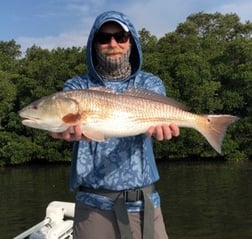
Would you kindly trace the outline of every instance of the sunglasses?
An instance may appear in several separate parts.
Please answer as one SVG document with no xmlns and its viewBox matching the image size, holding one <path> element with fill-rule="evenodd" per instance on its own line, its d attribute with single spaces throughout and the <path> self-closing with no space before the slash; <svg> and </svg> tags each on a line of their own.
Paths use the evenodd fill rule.
<svg viewBox="0 0 252 239">
<path fill-rule="evenodd" d="M 121 31 L 119 32 L 114 33 L 110 33 L 100 32 L 96 33 L 95 37 L 95 41 L 99 43 L 100 44 L 107 44 L 111 42 L 111 41 L 112 36 L 116 41 L 118 43 L 126 43 L 128 40 L 130 36 L 130 34 L 129 32 Z"/>
</svg>

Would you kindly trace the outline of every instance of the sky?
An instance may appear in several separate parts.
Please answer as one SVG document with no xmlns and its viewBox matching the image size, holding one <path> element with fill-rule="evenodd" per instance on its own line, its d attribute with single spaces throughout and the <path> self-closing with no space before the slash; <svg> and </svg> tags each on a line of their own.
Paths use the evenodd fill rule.
<svg viewBox="0 0 252 239">
<path fill-rule="evenodd" d="M 67 47 L 78 46 L 82 47 L 86 45 L 87 38 L 96 16 L 104 11 L 111 10 L 116 10 L 124 13 L 128 16 L 135 26 L 137 30 L 146 29 L 154 36 L 161 37 L 166 33 L 174 31 L 179 23 L 185 22 L 188 16 L 199 12 L 212 13 L 219 12 L 224 14 L 229 13 L 236 13 L 240 18 L 241 22 L 252 21 L 252 0 L 154 0 L 123 0 L 125 1 L 117 0 L 6 0 L 1 2 L 0 11 L 0 41 L 8 41 L 14 39 L 18 45 L 20 44 L 23 52 L 33 45 L 48 49 L 53 49 L 59 47 Z"/>
</svg>

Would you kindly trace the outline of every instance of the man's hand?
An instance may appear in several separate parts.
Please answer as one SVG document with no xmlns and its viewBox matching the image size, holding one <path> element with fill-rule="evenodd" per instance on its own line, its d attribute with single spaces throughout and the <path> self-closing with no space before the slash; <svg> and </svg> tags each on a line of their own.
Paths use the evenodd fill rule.
<svg viewBox="0 0 252 239">
<path fill-rule="evenodd" d="M 165 140 L 169 140 L 173 138 L 171 137 L 175 137 L 179 136 L 180 132 L 179 127 L 175 124 L 171 124 L 169 125 L 164 125 L 154 126 L 150 127 L 146 133 L 149 137 L 153 136 L 154 137 L 158 140 L 160 141 Z"/>
<path fill-rule="evenodd" d="M 79 125 L 75 125 L 77 126 L 74 126 L 61 133 L 51 133 L 51 136 L 56 139 L 62 139 L 68 141 L 78 141 L 82 139 L 87 139 L 82 135 L 81 126 Z"/>
</svg>

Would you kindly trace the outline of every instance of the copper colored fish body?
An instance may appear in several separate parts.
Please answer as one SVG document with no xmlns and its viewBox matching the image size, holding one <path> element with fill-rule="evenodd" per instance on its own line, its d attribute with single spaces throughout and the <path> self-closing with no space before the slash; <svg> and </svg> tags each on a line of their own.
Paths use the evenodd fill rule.
<svg viewBox="0 0 252 239">
<path fill-rule="evenodd" d="M 90 88 L 92 89 L 65 91 L 56 93 L 42 98 L 34 102 L 22 109 L 19 113 L 23 119 L 22 123 L 27 126 L 45 130 L 52 132 L 62 132 L 74 125 L 81 124 L 83 134 L 90 139 L 97 141 L 102 141 L 110 137 L 123 137 L 136 135 L 145 133 L 150 126 L 174 123 L 181 127 L 193 128 L 202 134 L 216 151 L 221 153 L 221 146 L 227 127 L 239 118 L 235 116 L 229 115 L 199 115 L 188 112 L 181 104 L 171 99 L 146 90 L 136 88 L 132 88 L 123 93 L 116 93 L 105 88 Z"/>
</svg>

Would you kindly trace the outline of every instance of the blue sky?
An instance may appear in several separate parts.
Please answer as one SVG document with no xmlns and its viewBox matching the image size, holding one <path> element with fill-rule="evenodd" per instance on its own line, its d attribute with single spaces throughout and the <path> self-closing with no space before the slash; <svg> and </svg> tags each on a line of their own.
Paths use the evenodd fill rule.
<svg viewBox="0 0 252 239">
<path fill-rule="evenodd" d="M 58 47 L 84 46 L 91 27 L 96 16 L 102 12 L 108 10 L 116 10 L 124 12 L 132 21 L 138 30 L 145 28 L 152 34 L 160 37 L 167 33 L 175 30 L 178 24 L 184 22 L 189 15 L 195 13 L 202 11 L 208 13 L 220 12 L 223 13 L 236 13 L 243 22 L 252 20 L 252 0 L 154 0 L 130 0 L 126 1 L 116 0 L 7 0 L 1 2 L 0 13 L 0 27 L 1 31 L 0 36 L 0 41 L 8 41 L 12 39 L 22 46 L 23 51 L 34 44 L 43 48 L 52 49 Z"/>
</svg>

